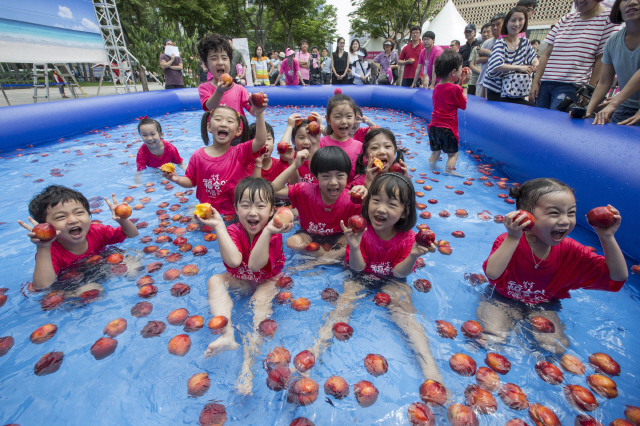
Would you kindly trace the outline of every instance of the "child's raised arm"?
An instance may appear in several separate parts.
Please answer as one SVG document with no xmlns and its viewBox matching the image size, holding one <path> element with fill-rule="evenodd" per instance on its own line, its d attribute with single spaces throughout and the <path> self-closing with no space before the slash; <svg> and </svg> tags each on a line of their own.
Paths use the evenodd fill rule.
<svg viewBox="0 0 640 426">
<path fill-rule="evenodd" d="M 309 152 L 307 150 L 303 150 L 298 153 L 292 165 L 290 166 L 277 177 L 272 183 L 275 193 L 276 197 L 283 198 L 288 198 L 288 189 L 285 185 L 293 173 L 297 173 L 297 169 L 304 163 L 309 156 Z"/>
<path fill-rule="evenodd" d="M 127 218 L 121 218 L 117 215 L 115 210 L 118 205 L 118 203 L 114 193 L 112 193 L 112 199 L 113 203 L 109 202 L 109 200 L 105 197 L 104 199 L 110 209 L 112 213 L 112 219 L 116 221 L 120 226 L 123 232 L 128 238 L 132 238 L 138 236 L 139 232 L 136 226 Z"/>
<path fill-rule="evenodd" d="M 173 182 L 184 188 L 192 188 L 195 186 L 191 180 L 186 176 L 178 176 L 175 171 L 171 172 L 162 172 L 164 178 Z"/>
<path fill-rule="evenodd" d="M 254 247 L 249 257 L 248 264 L 249 269 L 255 273 L 267 265 L 269 261 L 269 248 L 271 236 L 275 234 L 283 234 L 289 232 L 293 227 L 293 223 L 285 225 L 281 228 L 277 228 L 273 223 L 273 218 L 263 230 Z"/>
<path fill-rule="evenodd" d="M 32 231 L 35 226 L 39 224 L 39 223 L 29 216 L 29 220 L 33 226 L 27 224 L 20 220 L 17 221 L 20 225 L 29 231 L 28 235 L 37 248 L 36 264 L 33 275 L 33 283 L 35 288 L 42 289 L 49 287 L 57 278 L 53 265 L 51 254 L 51 246 L 55 240 L 55 236 L 52 240 L 46 241 L 39 240 Z M 56 237 L 62 232 L 58 230 L 56 232 Z"/>
<path fill-rule="evenodd" d="M 526 220 L 526 215 L 522 215 L 515 220 L 513 219 L 521 212 L 519 210 L 505 214 L 504 224 L 507 229 L 508 235 L 497 250 L 491 255 L 487 261 L 486 274 L 487 278 L 494 280 L 498 278 L 503 274 L 509 263 L 518 245 L 523 233 L 523 229 L 529 225 L 530 221 Z"/>
<path fill-rule="evenodd" d="M 231 82 L 232 83 L 225 83 L 220 79 L 217 86 L 215 91 L 208 99 L 205 104 L 207 110 L 212 111 L 219 106 L 224 93 L 231 89 L 235 83 Z"/>
<path fill-rule="evenodd" d="M 267 138 L 267 132 L 263 113 L 268 105 L 268 101 L 266 93 L 264 96 L 264 101 L 263 106 L 253 105 L 253 112 L 256 118 L 256 132 L 255 137 L 252 142 L 252 152 L 255 153 L 259 152 L 261 148 L 265 145 Z"/>
<path fill-rule="evenodd" d="M 242 254 L 231 238 L 224 223 L 223 219 L 219 213 L 215 208 L 211 208 L 213 213 L 210 218 L 205 220 L 194 214 L 194 217 L 197 222 L 210 226 L 214 229 L 216 233 L 221 257 L 225 264 L 232 268 L 237 268 L 242 262 Z"/>
<path fill-rule="evenodd" d="M 436 247 L 434 243 L 431 244 L 430 247 L 425 247 L 421 246 L 414 242 L 413 246 L 409 255 L 401 262 L 396 265 L 392 270 L 393 274 L 396 278 L 403 278 L 408 276 L 412 272 L 416 262 L 419 257 L 427 253 L 433 253 L 436 251 Z"/>
<path fill-rule="evenodd" d="M 605 254 L 605 261 L 609 270 L 609 278 L 614 281 L 624 281 L 628 279 L 628 271 L 624 256 L 615 238 L 615 234 L 620 226 L 621 218 L 619 211 L 610 205 L 608 207 L 614 215 L 616 221 L 612 226 L 605 228 L 594 227 L 594 231 L 598 234 Z"/>
</svg>

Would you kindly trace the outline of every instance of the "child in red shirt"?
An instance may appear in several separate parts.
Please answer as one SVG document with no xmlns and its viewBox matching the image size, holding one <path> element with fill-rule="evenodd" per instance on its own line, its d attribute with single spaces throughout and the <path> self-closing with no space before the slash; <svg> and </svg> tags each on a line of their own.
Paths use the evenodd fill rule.
<svg viewBox="0 0 640 426">
<path fill-rule="evenodd" d="M 211 313 L 215 316 L 223 316 L 229 321 L 220 331 L 220 337 L 211 343 L 205 352 L 205 357 L 210 357 L 229 350 L 234 350 L 238 348 L 231 319 L 233 303 L 228 291 L 248 287 L 255 289 L 250 305 L 254 307 L 253 332 L 249 334 L 242 371 L 238 381 L 237 388 L 241 394 L 251 393 L 253 358 L 262 342 L 262 338 L 257 328 L 260 323 L 272 314 L 271 304 L 278 291 L 275 280 L 282 270 L 286 259 L 283 252 L 282 234 L 291 231 L 293 223 L 284 225 L 280 228 L 276 227 L 271 217 L 274 211 L 275 198 L 273 188 L 269 182 L 261 178 L 248 177 L 239 182 L 235 189 L 234 204 L 239 222 L 226 227 L 220 213 L 214 209 L 212 217 L 204 221 L 195 215 L 196 220 L 214 228 L 217 235 L 220 254 L 228 272 L 212 276 L 208 282 L 208 297 Z"/>
<path fill-rule="evenodd" d="M 43 289 L 49 287 L 56 279 L 59 272 L 78 260 L 91 256 L 102 250 L 105 246 L 122 242 L 127 238 L 132 238 L 138 235 L 138 230 L 128 218 L 121 218 L 115 213 L 115 209 L 118 204 L 113 193 L 113 204 L 104 198 L 111 210 L 113 219 L 121 226 L 117 228 L 91 223 L 89 202 L 81 193 L 63 186 L 51 185 L 32 198 L 29 204 L 30 221 L 32 226 L 21 221 L 17 222 L 29 231 L 28 235 L 37 248 L 36 263 L 33 275 L 33 284 L 36 289 Z M 38 239 L 32 231 L 35 226 L 44 222 L 53 225 L 57 233 L 52 240 L 45 241 Z"/>
<path fill-rule="evenodd" d="M 288 156 L 291 158 L 281 155 L 280 159 L 274 159 L 271 155 L 274 148 L 274 131 L 271 125 L 265 122 L 265 126 L 267 131 L 267 139 L 265 144 L 266 152 L 256 158 L 254 163 L 247 166 L 246 172 L 246 176 L 261 177 L 271 182 L 277 178 L 282 172 L 288 168 L 293 161 L 293 155 Z M 255 138 L 256 128 L 255 122 L 249 126 L 249 139 Z M 293 176 L 296 180 L 292 183 L 297 183 L 297 176 Z M 284 160 L 286 157 L 288 161 Z"/>
<path fill-rule="evenodd" d="M 352 129 L 348 135 L 358 141 L 363 142 L 368 130 L 377 125 L 366 116 L 364 116 L 360 107 L 356 105 L 356 121 Z M 366 123 L 368 127 L 361 127 L 362 122 Z"/>
<path fill-rule="evenodd" d="M 581 288 L 616 292 L 620 290 L 628 277 L 625 260 L 614 236 L 619 227 L 621 218 L 617 210 L 610 206 L 616 222 L 608 228 L 594 228 L 600 239 L 606 256 L 595 255 L 590 249 L 567 237 L 576 225 L 576 204 L 573 190 L 565 184 L 554 179 L 542 178 L 526 182 L 521 188 L 511 188 L 510 195 L 515 199 L 518 210 L 507 214 L 504 221 L 507 232 L 496 239 L 489 257 L 484 263 L 483 268 L 490 283 L 498 294 L 481 303 L 478 309 L 478 316 L 483 325 L 485 338 L 503 343 L 518 319 L 528 320 L 530 316 L 542 316 L 554 323 L 555 333 L 540 333 L 534 332 L 534 336 L 544 349 L 557 354 L 563 353 L 570 342 L 563 331 L 564 327 L 556 312 L 548 309 L 550 303 L 570 296 L 568 291 Z M 524 231 L 532 223 L 522 211 L 531 213 L 535 220 L 533 229 Z"/>
<path fill-rule="evenodd" d="M 318 183 L 311 171 L 309 167 L 310 160 L 319 146 L 319 138 L 309 134 L 307 128 L 309 123 L 308 119 L 303 119 L 299 114 L 295 113 L 288 118 L 287 126 L 281 139 L 281 143 L 287 142 L 290 138 L 296 153 L 306 149 L 309 153 L 309 157 L 298 169 L 298 182 Z M 322 117 L 317 113 L 314 112 L 310 114 L 315 117 L 316 121 L 320 124 L 320 131 L 319 135 L 323 135 Z M 290 183 L 297 183 L 291 181 L 296 175 L 295 173 L 290 180 Z M 295 122 L 299 122 L 298 126 Z"/>
<path fill-rule="evenodd" d="M 139 172 L 148 167 L 157 168 L 167 163 L 172 163 L 176 164 L 184 170 L 186 167 L 177 149 L 170 143 L 162 139 L 164 137 L 160 123 L 154 119 L 144 118 L 139 121 L 138 130 L 143 143 L 137 154 L 137 171 Z"/>
<path fill-rule="evenodd" d="M 397 150 L 397 145 L 394 134 L 389 129 L 377 127 L 378 128 L 370 128 L 363 141 L 363 151 L 357 158 L 355 170 L 356 175 L 352 183 L 354 187 L 362 184 L 367 190 L 375 178 L 380 175 L 389 172 L 393 163 L 398 163 L 401 168 L 401 173 L 408 178 L 408 170 L 404 161 L 404 156 L 402 152 Z M 381 171 L 374 163 L 374 159 L 378 159 L 384 164 Z"/>
<path fill-rule="evenodd" d="M 432 153 L 428 161 L 433 169 L 440 156 L 441 151 L 448 155 L 445 172 L 454 175 L 461 176 L 454 172 L 457 160 L 459 139 L 458 132 L 458 109 L 466 110 L 468 81 L 471 77 L 471 71 L 467 69 L 462 70 L 462 58 L 458 53 L 447 50 L 436 59 L 434 66 L 435 74 L 441 80 L 436 86 L 432 95 L 433 106 L 432 119 L 428 126 L 430 146 Z M 459 78 L 462 86 L 454 84 Z"/>
<path fill-rule="evenodd" d="M 266 142 L 267 136 L 263 113 L 267 106 L 267 100 L 265 96 L 265 104 L 261 107 L 254 106 L 256 117 L 256 135 L 252 141 L 233 146 L 230 143 L 237 137 L 241 137 L 242 141 L 246 141 L 248 126 L 244 126 L 244 132 L 240 126 L 242 116 L 231 108 L 221 106 L 216 108 L 212 111 L 204 114 L 201 127 L 202 137 L 206 147 L 198 149 L 191 157 L 184 176 L 180 177 L 175 172 L 163 172 L 164 177 L 185 188 L 196 187 L 196 196 L 200 203 L 209 203 L 224 215 L 231 215 L 235 214 L 233 199 L 235 188 L 238 182 L 244 178 L 248 166 L 253 163 Z M 212 135 L 213 142 L 210 146 L 208 132 Z"/>
</svg>

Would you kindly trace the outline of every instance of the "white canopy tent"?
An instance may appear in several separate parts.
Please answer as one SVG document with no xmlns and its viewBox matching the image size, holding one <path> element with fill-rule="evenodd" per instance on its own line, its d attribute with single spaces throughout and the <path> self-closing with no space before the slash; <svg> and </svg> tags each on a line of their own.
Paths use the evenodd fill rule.
<svg viewBox="0 0 640 426">
<path fill-rule="evenodd" d="M 436 37 L 435 44 L 441 46 L 449 46 L 452 40 L 459 40 L 462 44 L 465 40 L 464 35 L 464 28 L 466 27 L 467 23 L 458 12 L 452 0 L 449 0 L 438 14 L 430 23 L 427 28 L 423 27 L 423 31 L 433 31 Z"/>
<path fill-rule="evenodd" d="M 368 51 L 367 59 L 371 59 L 379 53 L 384 51 L 383 45 L 384 39 L 382 38 L 370 38 L 363 47 Z"/>
</svg>

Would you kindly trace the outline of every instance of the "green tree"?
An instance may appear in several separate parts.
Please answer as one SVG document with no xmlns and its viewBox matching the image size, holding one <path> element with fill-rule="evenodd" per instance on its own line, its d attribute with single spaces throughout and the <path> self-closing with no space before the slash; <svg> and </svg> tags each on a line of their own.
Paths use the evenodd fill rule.
<svg viewBox="0 0 640 426">
<path fill-rule="evenodd" d="M 230 11 L 244 34 L 250 43 L 265 46 L 269 31 L 276 22 L 277 18 L 282 6 L 281 0 L 255 0 L 253 4 L 249 4 L 244 0 L 227 0 L 227 4 Z"/>
<path fill-rule="evenodd" d="M 277 24 L 271 30 L 271 38 L 273 42 L 282 41 L 282 48 L 287 47 L 294 47 L 298 44 L 300 40 L 305 39 L 312 45 L 324 46 L 329 42 L 333 40 L 337 27 L 337 15 L 336 8 L 332 5 L 327 4 L 325 0 L 311 0 L 303 2 L 296 0 L 282 0 L 282 7 L 278 16 Z"/>
</svg>

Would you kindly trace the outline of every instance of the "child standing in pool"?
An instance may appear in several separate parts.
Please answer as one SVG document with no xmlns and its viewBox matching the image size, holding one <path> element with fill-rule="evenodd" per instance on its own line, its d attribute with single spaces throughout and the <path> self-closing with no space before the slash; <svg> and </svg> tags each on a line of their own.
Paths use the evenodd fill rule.
<svg viewBox="0 0 640 426">
<path fill-rule="evenodd" d="M 569 342 L 563 331 L 564 327 L 557 314 L 558 299 L 570 298 L 569 291 L 580 288 L 616 292 L 620 290 L 628 277 L 625 260 L 614 236 L 620 225 L 621 217 L 615 208 L 608 206 L 614 214 L 615 223 L 607 228 L 594 228 L 600 239 L 605 255 L 601 257 L 568 236 L 576 224 L 576 203 L 572 188 L 555 179 L 541 178 L 526 182 L 521 188 L 512 188 L 509 195 L 516 199 L 516 206 L 519 210 L 506 214 L 504 223 L 508 232 L 499 236 L 494 243 L 490 256 L 484 263 L 483 268 L 492 288 L 492 295 L 479 304 L 478 316 L 484 328 L 484 335 L 487 339 L 503 343 L 517 320 L 526 319 L 531 316 L 541 316 L 551 321 L 555 327 L 555 333 L 533 333 L 536 339 L 544 349 L 557 354 L 563 353 Z M 531 223 L 521 211 L 530 212 L 536 222 L 531 230 L 524 231 Z"/>
<path fill-rule="evenodd" d="M 428 128 L 430 146 L 432 153 L 428 161 L 433 169 L 440 156 L 441 151 L 447 154 L 446 172 L 451 174 L 461 176 L 454 171 L 457 162 L 459 138 L 458 131 L 458 109 L 466 110 L 468 82 L 472 73 L 469 69 L 462 70 L 462 58 L 457 52 L 447 51 L 437 58 L 434 67 L 436 76 L 441 80 L 436 86 L 432 94 L 433 107 L 432 118 Z M 460 79 L 461 86 L 453 83 Z"/>
<path fill-rule="evenodd" d="M 363 151 L 357 158 L 355 170 L 356 175 L 352 183 L 355 186 L 362 185 L 368 189 L 375 178 L 380 175 L 389 172 L 394 163 L 400 164 L 402 174 L 408 178 L 408 171 L 404 161 L 404 156 L 402 152 L 397 150 L 397 145 L 394 134 L 388 129 L 378 127 L 369 130 L 364 138 L 363 145 Z M 374 162 L 375 158 L 381 161 L 382 167 L 382 171 Z"/>
<path fill-rule="evenodd" d="M 245 177 L 247 167 L 254 162 L 267 141 L 267 133 L 263 113 L 267 106 L 253 107 L 256 115 L 256 134 L 255 139 L 232 147 L 231 142 L 238 137 L 244 142 L 248 133 L 248 127 L 245 120 L 244 133 L 241 127 L 241 116 L 230 107 L 220 106 L 209 112 L 204 113 L 201 124 L 201 133 L 205 148 L 198 149 L 191 157 L 184 176 L 178 176 L 175 172 L 163 172 L 164 177 L 184 188 L 196 187 L 196 196 L 200 203 L 209 203 L 223 215 L 234 215 L 235 211 L 233 200 L 235 187 L 239 181 Z M 209 145 L 209 133 L 211 133 L 213 143 Z"/>
<path fill-rule="evenodd" d="M 359 273 L 374 274 L 384 277 L 406 278 L 411 273 L 419 257 L 436 249 L 434 244 L 427 248 L 418 245 L 415 240 L 415 234 L 412 229 L 417 220 L 415 194 L 412 183 L 405 177 L 396 173 L 388 173 L 378 176 L 372 183 L 369 194 L 362 206 L 362 215 L 366 222 L 366 229 L 361 233 L 355 233 L 341 223 L 348 244 L 345 261 L 350 268 Z M 404 282 L 390 280 L 380 288 L 391 297 L 391 302 L 388 306 L 392 319 L 407 336 L 425 378 L 443 383 L 443 379 L 435 363 L 424 328 L 415 318 L 415 310 L 411 298 L 412 289 Z M 317 357 L 327 348 L 332 337 L 333 324 L 349 321 L 356 301 L 364 296 L 367 284 L 381 281 L 377 276 L 363 275 L 354 280 L 347 280 L 344 285 L 344 290 L 337 301 L 336 308 L 330 315 L 321 330 L 314 346 L 311 350 Z"/>
<path fill-rule="evenodd" d="M 184 170 L 186 166 L 177 149 L 171 144 L 163 139 L 164 135 L 160 123 L 156 120 L 145 117 L 138 122 L 138 130 L 143 143 L 138 151 L 136 160 L 137 164 L 137 171 L 139 172 L 147 167 L 158 168 L 166 163 L 174 163 Z"/>
<path fill-rule="evenodd" d="M 244 352 L 244 361 L 237 388 L 243 395 L 251 392 L 253 376 L 251 370 L 255 357 L 258 353 L 262 339 L 258 331 L 259 324 L 272 314 L 271 303 L 278 291 L 275 285 L 277 276 L 281 271 L 286 260 L 283 251 L 282 234 L 291 231 L 293 224 L 284 225 L 280 228 L 275 226 L 271 217 L 274 211 L 275 199 L 273 188 L 266 179 L 249 177 L 242 180 L 235 188 L 234 203 L 239 222 L 226 227 L 220 213 L 214 209 L 210 219 L 204 220 L 195 215 L 196 220 L 214 228 L 218 241 L 221 257 L 228 272 L 212 276 L 208 282 L 208 297 L 211 313 L 215 316 L 223 316 L 229 321 L 220 331 L 220 337 L 210 344 L 205 352 L 205 357 L 210 357 L 228 350 L 238 349 L 231 320 L 233 302 L 229 294 L 229 289 L 240 289 L 253 292 L 251 303 L 254 313 L 252 332 L 248 334 Z"/>
</svg>

